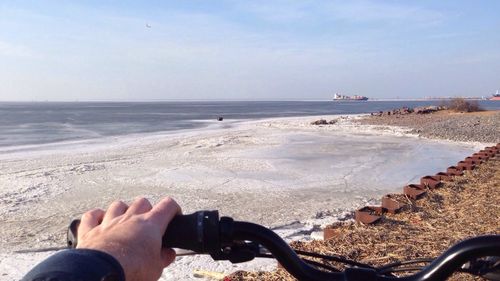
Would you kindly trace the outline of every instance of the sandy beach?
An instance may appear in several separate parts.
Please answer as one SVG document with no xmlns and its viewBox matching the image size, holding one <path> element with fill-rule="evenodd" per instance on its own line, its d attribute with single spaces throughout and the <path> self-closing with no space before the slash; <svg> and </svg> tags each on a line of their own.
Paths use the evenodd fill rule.
<svg viewBox="0 0 500 281">
<path fill-rule="evenodd" d="M 0 280 L 18 280 L 29 268 L 51 253 L 13 254 L 16 250 L 63 246 L 66 228 L 70 220 L 95 207 L 103 208 L 116 199 L 130 201 L 139 196 L 145 196 L 155 202 L 167 195 L 174 197 L 187 213 L 203 209 L 217 209 L 222 214 L 272 227 L 288 240 L 309 239 L 324 226 L 343 216 L 347 218 L 352 210 L 387 193 L 394 192 L 413 180 L 452 164 L 489 144 L 484 142 L 464 142 L 424 139 L 412 133 L 411 129 L 384 125 L 364 125 L 352 122 L 360 116 L 314 116 L 316 117 L 282 118 L 254 121 L 221 123 L 208 128 L 168 134 L 142 135 L 107 139 L 93 142 L 41 147 L 37 149 L 2 151 L 0 155 L 0 273 Z M 272 269 L 276 264 L 272 261 L 258 261 L 237 266 L 226 263 L 216 263 L 205 257 L 182 257 L 165 272 L 161 280 L 196 279 L 191 272 L 195 269 L 205 269 L 229 273 L 241 268 L 250 269 Z M 320 118 L 338 121 L 332 125 L 316 126 L 309 123 Z"/>
</svg>

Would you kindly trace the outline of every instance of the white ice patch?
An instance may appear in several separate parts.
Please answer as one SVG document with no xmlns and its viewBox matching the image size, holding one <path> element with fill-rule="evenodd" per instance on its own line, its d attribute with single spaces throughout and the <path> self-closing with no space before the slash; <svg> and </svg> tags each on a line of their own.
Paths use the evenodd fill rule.
<svg viewBox="0 0 500 281">
<path fill-rule="evenodd" d="M 0 151 L 0 216 L 2 220 L 0 245 L 4 250 L 23 246 L 33 248 L 64 243 L 57 238 L 70 219 L 91 208 L 98 207 L 104 208 L 115 199 L 131 200 L 140 194 L 156 201 L 167 195 L 173 196 L 182 206 L 184 213 L 205 209 L 220 209 L 220 214 L 269 226 L 287 241 L 297 240 L 320 239 L 323 227 L 336 221 L 352 219 L 352 210 L 360 206 L 376 203 L 382 195 L 391 192 L 401 192 L 404 184 L 418 182 L 420 177 L 442 171 L 479 149 L 482 145 L 423 139 L 408 134 L 405 128 L 363 126 L 350 123 L 352 117 L 326 116 L 327 120 L 338 118 L 338 122 L 332 125 L 312 126 L 311 122 L 322 117 L 285 118 L 259 121 L 243 122 L 232 127 L 192 131 L 166 135 L 130 136 L 123 138 L 110 138 L 91 144 L 64 144 L 59 150 L 56 145 L 29 151 Z M 267 259 L 236 265 L 225 262 L 214 262 L 208 257 L 181 257 L 166 270 L 162 280 L 200 280 L 192 274 L 195 269 L 230 273 L 240 269 L 270 270 L 276 268 L 276 262 Z M 47 254 L 14 254 L 0 253 L 0 281 L 17 280 L 35 264 L 42 260 Z M 34 236 L 44 238 L 37 242 Z"/>
</svg>

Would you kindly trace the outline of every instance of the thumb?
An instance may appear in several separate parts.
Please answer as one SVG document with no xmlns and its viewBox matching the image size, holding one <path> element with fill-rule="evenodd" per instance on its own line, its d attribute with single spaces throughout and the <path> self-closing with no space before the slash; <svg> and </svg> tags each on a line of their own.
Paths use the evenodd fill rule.
<svg viewBox="0 0 500 281">
<path fill-rule="evenodd" d="M 161 251 L 161 259 L 163 267 L 167 267 L 169 265 L 174 261 L 176 256 L 176 252 L 173 249 L 169 248 L 162 248 Z"/>
</svg>

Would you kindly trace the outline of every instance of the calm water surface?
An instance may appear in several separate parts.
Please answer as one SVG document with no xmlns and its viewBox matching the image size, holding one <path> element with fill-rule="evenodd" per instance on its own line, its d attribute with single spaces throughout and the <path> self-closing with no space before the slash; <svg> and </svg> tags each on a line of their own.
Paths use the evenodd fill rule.
<svg viewBox="0 0 500 281">
<path fill-rule="evenodd" d="M 210 102 L 79 102 L 57 103 L 49 102 L 27 103 L 0 103 L 0 147 L 43 144 L 65 141 L 84 140 L 112 136 L 169 131 L 203 127 L 214 123 L 217 116 L 223 116 L 226 120 L 234 119 L 243 120 L 276 117 L 299 116 L 331 114 L 353 114 L 374 112 L 407 106 L 412 107 L 427 105 L 438 105 L 440 101 L 379 101 L 357 102 L 309 101 L 257 101 L 253 102 L 243 101 L 212 101 Z M 500 102 L 490 101 L 479 101 L 485 109 L 500 109 Z"/>
</svg>

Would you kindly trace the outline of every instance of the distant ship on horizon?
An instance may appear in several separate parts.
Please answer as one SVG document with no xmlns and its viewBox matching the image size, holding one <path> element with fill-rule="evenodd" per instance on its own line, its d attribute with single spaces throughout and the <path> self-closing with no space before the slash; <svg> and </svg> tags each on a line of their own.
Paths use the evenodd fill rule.
<svg viewBox="0 0 500 281">
<path fill-rule="evenodd" d="M 358 95 L 348 96 L 336 93 L 333 98 L 334 101 L 367 101 L 368 99 L 368 97 Z"/>
<path fill-rule="evenodd" d="M 491 100 L 500 101 L 500 95 L 499 90 L 497 90 L 495 95 L 494 93 L 491 98 L 488 100 Z"/>
</svg>

